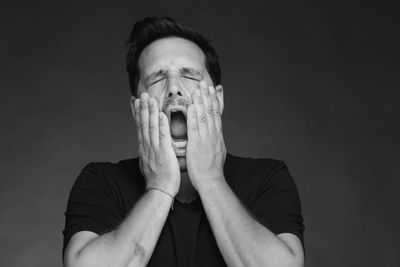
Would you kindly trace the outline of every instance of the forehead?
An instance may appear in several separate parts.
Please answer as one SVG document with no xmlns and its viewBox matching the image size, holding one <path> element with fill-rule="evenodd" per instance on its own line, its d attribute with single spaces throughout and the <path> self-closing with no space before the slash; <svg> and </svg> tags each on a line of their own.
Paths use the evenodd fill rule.
<svg viewBox="0 0 400 267">
<path fill-rule="evenodd" d="M 203 51 L 194 43 L 185 39 L 177 37 L 169 37 L 154 41 L 143 50 L 139 58 L 139 68 L 144 75 L 157 70 L 168 68 L 176 68 L 189 67 L 197 69 L 200 71 L 205 69 L 205 57 Z"/>
</svg>

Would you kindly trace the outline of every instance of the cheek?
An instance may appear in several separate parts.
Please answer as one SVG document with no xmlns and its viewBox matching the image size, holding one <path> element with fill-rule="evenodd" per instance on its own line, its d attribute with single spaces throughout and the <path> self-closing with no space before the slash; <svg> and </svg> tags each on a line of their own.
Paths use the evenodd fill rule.
<svg viewBox="0 0 400 267">
<path fill-rule="evenodd" d="M 158 103 L 159 110 L 161 110 L 163 101 L 164 99 L 164 97 L 160 92 L 163 90 L 149 89 L 146 90 L 146 89 L 142 87 L 138 87 L 138 93 L 137 97 L 140 97 L 141 93 L 146 92 L 152 97 L 156 99 Z"/>
<path fill-rule="evenodd" d="M 164 91 L 165 84 L 162 82 L 160 82 L 155 85 L 152 86 L 147 89 L 147 93 L 151 96 L 157 99 L 159 99 L 162 95 Z"/>
<path fill-rule="evenodd" d="M 190 97 L 194 91 L 199 88 L 199 82 L 194 80 L 187 79 L 183 79 L 183 81 L 182 82 L 184 87 L 189 95 Z"/>
</svg>

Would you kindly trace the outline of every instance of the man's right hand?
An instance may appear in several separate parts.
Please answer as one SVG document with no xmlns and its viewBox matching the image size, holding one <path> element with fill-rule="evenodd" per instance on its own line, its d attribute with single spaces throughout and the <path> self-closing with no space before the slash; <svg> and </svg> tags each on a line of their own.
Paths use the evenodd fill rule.
<svg viewBox="0 0 400 267">
<path fill-rule="evenodd" d="M 167 116 L 163 112 L 159 112 L 158 103 L 156 99 L 151 97 L 146 93 L 141 93 L 140 98 L 134 99 L 134 114 L 136 125 L 138 140 L 140 169 L 145 179 L 146 185 L 146 189 L 154 187 L 165 191 L 174 196 L 179 192 L 180 181 L 180 169 L 179 164 L 172 146 L 172 142 L 169 124 Z"/>
</svg>

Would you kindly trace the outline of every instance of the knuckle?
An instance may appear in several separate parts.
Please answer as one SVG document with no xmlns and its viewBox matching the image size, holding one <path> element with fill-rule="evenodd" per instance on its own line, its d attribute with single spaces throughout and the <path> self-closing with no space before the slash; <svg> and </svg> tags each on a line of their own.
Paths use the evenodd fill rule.
<svg viewBox="0 0 400 267">
<path fill-rule="evenodd" d="M 209 106 L 206 110 L 207 114 L 210 116 L 214 116 L 215 114 L 212 106 Z"/>
<path fill-rule="evenodd" d="M 215 107 L 214 110 L 215 115 L 221 115 L 221 112 L 219 107 Z"/>
<path fill-rule="evenodd" d="M 165 139 L 169 137 L 168 136 L 166 133 L 162 132 L 161 133 L 160 131 L 159 136 L 161 139 Z"/>
<path fill-rule="evenodd" d="M 198 131 L 198 127 L 196 126 L 191 126 L 190 128 L 192 132 L 197 132 Z"/>
<path fill-rule="evenodd" d="M 202 122 L 203 123 L 207 121 L 207 120 L 206 116 L 200 116 L 199 118 L 199 122 Z"/>
<path fill-rule="evenodd" d="M 149 127 L 149 132 L 154 132 L 156 129 L 156 127 L 151 125 Z"/>
<path fill-rule="evenodd" d="M 140 129 L 142 130 L 146 130 L 148 128 L 147 124 L 143 123 L 140 123 Z"/>
</svg>

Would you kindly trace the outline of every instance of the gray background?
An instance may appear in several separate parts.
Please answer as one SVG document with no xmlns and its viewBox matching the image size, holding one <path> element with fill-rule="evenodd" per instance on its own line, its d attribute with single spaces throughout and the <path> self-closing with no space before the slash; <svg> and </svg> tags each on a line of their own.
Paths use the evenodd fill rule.
<svg viewBox="0 0 400 267">
<path fill-rule="evenodd" d="M 205 34 L 213 40 L 221 59 L 225 92 L 224 134 L 229 152 L 239 155 L 255 157 L 270 157 L 285 160 L 299 188 L 306 225 L 305 239 L 308 266 L 400 266 L 399 231 L 399 178 L 397 166 L 399 162 L 399 34 L 398 11 L 393 3 L 333 1 L 329 4 L 320 4 L 315 1 L 248 1 L 241 5 L 232 1 L 218 2 L 121 1 L 113 4 L 109 1 L 35 1 L 23 4 L 3 4 L 0 16 L 1 41 L 0 102 L 1 129 L 0 180 L 0 266 L 60 266 L 65 207 L 71 186 L 83 166 L 91 161 L 115 161 L 137 156 L 134 124 L 130 115 L 128 82 L 124 67 L 125 48 L 124 43 L 135 20 L 151 15 L 169 15 Z"/>
</svg>

